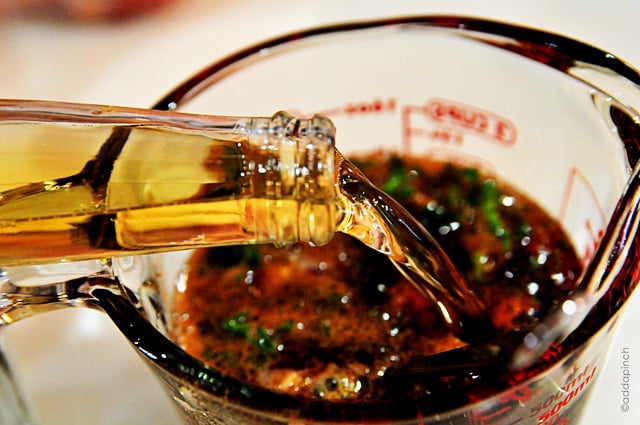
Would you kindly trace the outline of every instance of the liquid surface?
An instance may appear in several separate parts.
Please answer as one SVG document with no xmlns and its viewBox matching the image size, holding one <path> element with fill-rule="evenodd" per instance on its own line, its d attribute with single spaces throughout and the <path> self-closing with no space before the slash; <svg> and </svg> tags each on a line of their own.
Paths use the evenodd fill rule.
<svg viewBox="0 0 640 425">
<path fill-rule="evenodd" d="M 465 341 L 446 324 L 437 301 L 427 298 L 398 271 L 385 255 L 376 252 L 349 236 L 337 234 L 330 243 L 321 247 L 299 244 L 283 249 L 267 246 L 216 248 L 197 252 L 192 260 L 185 290 L 177 295 L 173 338 L 186 351 L 228 376 L 275 391 L 329 400 L 376 400 L 402 396 L 397 388 L 384 386 L 385 376 L 430 355 L 466 345 Z M 433 162 L 427 159 L 392 156 L 381 162 L 379 154 L 358 159 L 357 165 L 374 183 L 403 204 L 435 237 L 488 311 L 494 329 L 499 334 L 530 326 L 571 291 L 580 272 L 580 263 L 559 225 L 541 209 L 515 190 L 474 169 Z M 413 394 L 414 388 L 404 386 L 402 392 Z"/>
</svg>

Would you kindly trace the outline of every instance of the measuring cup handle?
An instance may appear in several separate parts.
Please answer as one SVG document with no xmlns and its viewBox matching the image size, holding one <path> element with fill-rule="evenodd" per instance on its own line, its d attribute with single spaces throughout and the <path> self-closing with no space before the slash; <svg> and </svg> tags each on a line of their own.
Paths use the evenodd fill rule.
<svg viewBox="0 0 640 425">
<path fill-rule="evenodd" d="M 108 264 L 97 261 L 66 263 L 36 266 L 13 267 L 2 270 L 3 276 L 0 282 L 0 329 L 14 322 L 42 313 L 68 307 L 82 306 L 96 308 L 95 301 L 90 292 L 97 286 L 118 290 L 118 284 L 114 277 Z"/>
</svg>

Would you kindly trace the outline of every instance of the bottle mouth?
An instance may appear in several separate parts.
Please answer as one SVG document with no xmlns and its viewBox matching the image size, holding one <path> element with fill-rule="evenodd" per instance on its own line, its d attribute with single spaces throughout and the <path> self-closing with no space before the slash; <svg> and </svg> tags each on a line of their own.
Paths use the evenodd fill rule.
<svg viewBox="0 0 640 425">
<path fill-rule="evenodd" d="M 210 87 L 241 70 L 270 57 L 340 34 L 374 31 L 406 31 L 414 29 L 444 31 L 521 56 L 555 70 L 598 89 L 602 93 L 613 93 L 620 83 L 626 89 L 640 93 L 640 73 L 614 55 L 582 42 L 552 33 L 494 21 L 456 16 L 415 16 L 347 23 L 315 28 L 271 39 L 249 47 L 212 64 L 168 93 L 153 108 L 165 110 L 179 109 Z M 188 383 L 212 396 L 225 398 L 240 409 L 249 409 L 265 416 L 294 416 L 326 421 L 376 419 L 415 420 L 417 408 L 413 400 L 405 400 L 404 406 L 397 401 L 367 404 L 303 399 L 266 390 L 221 375 L 179 349 L 143 319 L 127 323 L 122 321 L 128 316 L 134 317 L 131 305 L 117 304 L 123 300 L 111 299 L 112 295 L 105 293 L 101 300 L 110 316 L 116 316 L 121 328 L 135 329 L 136 334 L 127 335 L 130 341 L 145 342 L 144 350 L 138 347 L 161 371 Z M 535 364 L 520 375 L 522 386 L 536 381 L 563 359 L 584 348 L 591 338 L 613 320 L 624 302 L 640 280 L 637 225 L 638 203 L 638 177 L 635 173 L 612 216 L 611 223 L 624 216 L 622 228 L 613 226 L 606 229 L 599 242 L 600 249 L 583 278 L 602 286 L 598 301 L 579 327 L 554 349 L 557 354 L 551 362 Z M 637 166 L 640 155 L 640 128 L 635 94 L 631 94 L 626 101 L 612 102 L 608 113 L 622 140 L 628 172 Z M 439 406 L 437 412 L 419 411 L 423 416 L 449 409 L 450 412 L 472 409 L 472 406 Z M 606 261 L 622 251 L 626 252 L 612 270 Z M 592 81 L 584 69 L 596 70 L 606 76 Z M 606 86 L 614 79 L 615 87 L 610 89 Z"/>
<path fill-rule="evenodd" d="M 248 128 L 243 129 L 249 139 L 248 161 L 244 161 L 240 186 L 250 188 L 250 196 L 263 199 L 260 205 L 255 205 L 255 217 L 267 217 L 265 228 L 268 240 L 283 246 L 298 241 L 310 242 L 319 245 L 326 244 L 332 237 L 336 220 L 335 199 L 337 195 L 334 175 L 335 171 L 335 126 L 328 118 L 316 115 L 309 119 L 298 119 L 285 112 L 279 112 L 268 118 L 254 118 Z"/>
</svg>

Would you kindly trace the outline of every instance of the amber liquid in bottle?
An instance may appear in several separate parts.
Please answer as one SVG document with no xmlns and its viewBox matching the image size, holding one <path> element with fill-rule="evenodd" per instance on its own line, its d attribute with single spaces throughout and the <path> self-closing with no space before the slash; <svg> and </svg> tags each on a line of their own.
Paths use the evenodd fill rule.
<svg viewBox="0 0 640 425">
<path fill-rule="evenodd" d="M 0 172 L 0 262 L 3 266 L 77 260 L 116 255 L 222 244 L 273 243 L 283 244 L 299 241 L 326 242 L 333 233 L 336 221 L 335 215 L 332 134 L 320 135 L 326 140 L 314 141 L 314 132 L 326 131 L 322 120 L 300 122 L 283 114 L 270 119 L 242 119 L 223 125 L 193 118 L 190 123 L 155 123 L 137 122 L 118 116 L 95 123 L 87 121 L 93 117 L 70 117 L 71 122 L 28 120 L 22 115 L 19 121 L 6 120 L 0 123 L 0 133 L 7 143 L 0 143 L 0 154 L 5 165 Z M 294 126 L 291 134 L 285 135 L 287 125 Z"/>
</svg>

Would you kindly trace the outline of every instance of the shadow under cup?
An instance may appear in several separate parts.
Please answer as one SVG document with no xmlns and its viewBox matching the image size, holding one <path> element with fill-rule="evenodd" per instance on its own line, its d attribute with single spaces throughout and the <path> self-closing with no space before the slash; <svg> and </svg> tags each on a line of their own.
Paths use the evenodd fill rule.
<svg viewBox="0 0 640 425">
<path fill-rule="evenodd" d="M 114 260 L 115 267 L 133 302 L 107 291 L 95 291 L 101 305 L 156 372 L 191 424 L 284 424 L 333 423 L 344 419 L 357 423 L 430 424 L 574 424 L 605 359 L 621 307 L 638 282 L 640 274 L 636 211 L 637 176 L 631 177 L 638 158 L 640 76 L 617 58 L 587 45 L 552 34 L 499 23 L 456 17 L 418 17 L 324 27 L 267 41 L 221 60 L 195 75 L 155 107 L 210 114 L 269 116 L 280 109 L 304 116 L 318 113 L 328 115 L 337 126 L 337 148 L 345 154 L 383 150 L 462 161 L 486 170 L 526 193 L 562 224 L 587 268 L 581 286 L 602 286 L 602 297 L 580 327 L 522 376 L 527 378 L 502 392 L 452 410 L 433 413 L 436 408 L 409 400 L 403 405 L 327 403 L 278 394 L 228 379 L 184 353 L 165 338 L 177 319 L 172 312 L 173 293 L 184 280 L 189 253 L 183 252 Z M 622 227 L 609 226 L 610 222 L 629 216 Z"/>
</svg>

